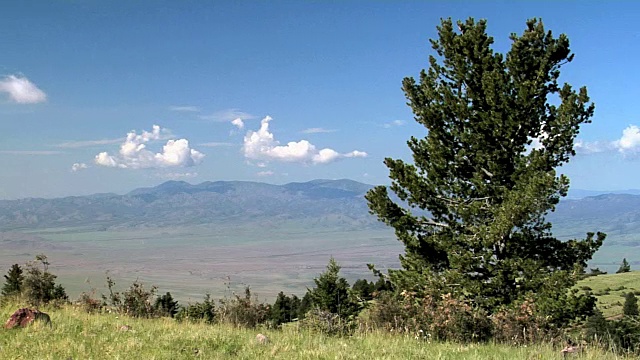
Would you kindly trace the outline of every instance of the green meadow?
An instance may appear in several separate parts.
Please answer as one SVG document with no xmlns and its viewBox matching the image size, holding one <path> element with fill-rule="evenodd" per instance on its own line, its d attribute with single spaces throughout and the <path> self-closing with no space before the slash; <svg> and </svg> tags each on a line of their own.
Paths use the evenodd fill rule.
<svg viewBox="0 0 640 360">
<path fill-rule="evenodd" d="M 473 360 L 477 359 L 510 360 L 561 359 L 561 344 L 550 343 L 526 346 L 512 346 L 488 343 L 484 344 L 466 344 L 431 342 L 417 339 L 413 336 L 379 332 L 361 333 L 348 337 L 330 337 L 307 330 L 298 329 L 294 324 L 281 330 L 243 329 L 224 324 L 209 325 L 202 323 L 181 323 L 169 318 L 153 319 L 136 319 L 110 314 L 89 314 L 78 308 L 70 305 L 59 308 L 42 309 L 51 315 L 52 327 L 37 323 L 24 329 L 0 330 L 0 358 L 5 359 L 159 359 L 383 359 L 424 359 Z M 588 349 L 574 358 L 599 360 L 618 359 L 624 358 L 595 348 Z M 6 319 L 21 305 L 12 303 L 0 306 L 0 318 Z M 255 340 L 258 333 L 264 333 L 269 339 L 268 343 L 262 345 Z M 131 330 L 121 331 L 122 325 L 128 325 Z"/>
</svg>

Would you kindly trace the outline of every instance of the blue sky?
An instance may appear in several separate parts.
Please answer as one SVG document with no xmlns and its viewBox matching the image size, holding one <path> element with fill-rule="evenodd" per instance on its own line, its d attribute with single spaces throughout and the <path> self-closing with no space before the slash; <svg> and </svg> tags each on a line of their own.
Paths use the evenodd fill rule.
<svg viewBox="0 0 640 360">
<path fill-rule="evenodd" d="M 416 76 L 426 65 L 431 49 L 427 40 L 436 36 L 436 27 L 442 17 L 487 19 L 489 32 L 496 40 L 494 50 L 508 51 L 510 32 L 522 33 L 527 18 L 539 17 L 554 34 L 567 33 L 576 59 L 564 68 L 562 80 L 577 86 L 586 85 L 597 109 L 592 124 L 584 126 L 579 136 L 580 152 L 562 171 L 571 177 L 573 188 L 600 190 L 640 188 L 640 123 L 637 95 L 640 30 L 635 24 L 639 6 L 632 2 L 381 2 L 229 1 L 16 1 L 0 3 L 0 199 L 77 195 L 104 192 L 124 193 L 137 187 L 155 185 L 172 178 L 189 181 L 246 180 L 282 183 L 320 178 L 348 178 L 373 184 L 386 183 L 388 172 L 382 161 L 385 156 L 411 158 L 405 142 L 411 135 L 424 136 L 425 130 L 415 123 L 400 87 L 404 76 Z"/>
</svg>

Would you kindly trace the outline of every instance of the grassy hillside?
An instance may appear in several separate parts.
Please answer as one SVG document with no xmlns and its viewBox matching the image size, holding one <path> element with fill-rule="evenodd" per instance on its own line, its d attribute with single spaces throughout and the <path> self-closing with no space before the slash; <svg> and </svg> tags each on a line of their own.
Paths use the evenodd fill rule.
<svg viewBox="0 0 640 360">
<path fill-rule="evenodd" d="M 598 307 L 603 313 L 605 317 L 611 317 L 621 315 L 624 302 L 623 294 L 629 292 L 638 292 L 640 295 L 640 272 L 636 271 L 626 273 L 601 275 L 593 277 L 589 277 L 579 282 L 577 287 L 584 290 L 589 289 L 598 299 Z"/>
<path fill-rule="evenodd" d="M 35 325 L 26 329 L 0 330 L 0 359 L 228 359 L 414 359 L 503 359 L 508 360 L 561 359 L 560 349 L 549 344 L 524 347 L 513 347 L 490 344 L 471 344 L 431 343 L 406 336 L 379 333 L 363 334 L 343 338 L 322 336 L 292 327 L 282 331 L 237 329 L 226 325 L 214 325 L 179 323 L 169 319 L 158 319 L 148 320 L 119 317 L 114 314 L 88 314 L 79 309 L 70 306 L 60 309 L 45 309 L 51 316 L 53 326 Z M 582 359 L 620 359 L 613 355 L 590 349 L 578 358 Z M 7 319 L 19 305 L 11 304 L 0 307 L 0 319 Z M 258 332 L 266 334 L 270 339 L 269 343 L 263 345 L 256 342 L 255 337 Z M 121 331 L 120 327 L 126 324 L 132 328 L 128 331 Z"/>
</svg>

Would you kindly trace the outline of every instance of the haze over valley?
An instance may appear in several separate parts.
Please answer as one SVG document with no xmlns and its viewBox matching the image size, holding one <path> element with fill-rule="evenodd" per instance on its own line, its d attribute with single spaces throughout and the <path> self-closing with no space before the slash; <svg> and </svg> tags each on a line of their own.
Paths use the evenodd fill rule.
<svg viewBox="0 0 640 360">
<path fill-rule="evenodd" d="M 339 261 L 347 278 L 351 280 L 361 277 L 374 278 L 365 264 L 372 263 L 381 270 L 399 267 L 398 255 L 404 250 L 391 231 L 369 213 L 363 195 L 373 186 L 350 180 L 318 180 L 280 185 L 241 181 L 223 181 L 194 184 L 181 181 L 168 181 L 153 187 L 135 189 L 123 195 L 105 194 L 48 199 L 32 198 L 0 201 L 0 268 L 8 268 L 14 263 L 24 263 L 40 253 L 48 254 L 53 269 L 72 296 L 94 288 L 103 291 L 106 271 L 122 287 L 138 279 L 149 285 L 154 284 L 184 300 L 197 300 L 206 292 L 238 291 L 248 284 L 260 297 L 271 298 L 280 290 L 302 295 L 332 255 Z M 623 256 L 633 260 L 640 257 L 640 208 L 640 196 L 629 194 L 604 194 L 581 198 L 578 190 L 561 202 L 549 218 L 554 224 L 553 233 L 564 239 L 583 237 L 587 231 L 605 231 L 609 236 L 590 265 L 614 272 Z"/>
</svg>

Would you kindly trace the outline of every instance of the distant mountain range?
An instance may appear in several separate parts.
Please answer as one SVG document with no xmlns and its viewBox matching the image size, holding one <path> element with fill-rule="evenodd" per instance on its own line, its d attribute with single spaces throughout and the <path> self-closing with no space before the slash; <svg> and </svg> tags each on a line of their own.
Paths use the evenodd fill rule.
<svg viewBox="0 0 640 360">
<path fill-rule="evenodd" d="M 0 201 L 0 231 L 56 227 L 79 227 L 102 230 L 122 228 L 244 224 L 275 225 L 291 222 L 307 226 L 330 226 L 338 228 L 360 228 L 372 226 L 381 226 L 369 212 L 363 195 L 373 186 L 350 180 L 314 180 L 308 182 L 277 185 L 256 182 L 230 181 L 205 182 L 195 185 L 180 181 L 169 181 L 154 187 L 136 189 L 125 195 L 101 194 L 50 199 L 32 198 Z"/>
<path fill-rule="evenodd" d="M 307 182 L 276 185 L 256 182 L 234 181 L 203 182 L 195 185 L 180 181 L 169 181 L 154 187 L 137 189 L 123 195 L 111 194 L 100 194 L 52 199 L 35 198 L 0 201 L 0 231 L 69 227 L 96 230 L 204 225 L 211 226 L 241 225 L 246 226 L 278 226 L 284 224 L 294 224 L 308 228 L 317 227 L 341 229 L 356 229 L 383 227 L 369 211 L 363 195 L 374 186 L 350 180 L 315 180 Z M 580 190 L 573 190 L 567 199 L 562 200 L 555 212 L 548 216 L 554 225 L 554 232 L 564 237 L 582 237 L 586 231 L 604 231 L 613 235 L 630 237 L 640 233 L 640 190 L 630 190 L 631 194 L 609 193 Z"/>
</svg>

